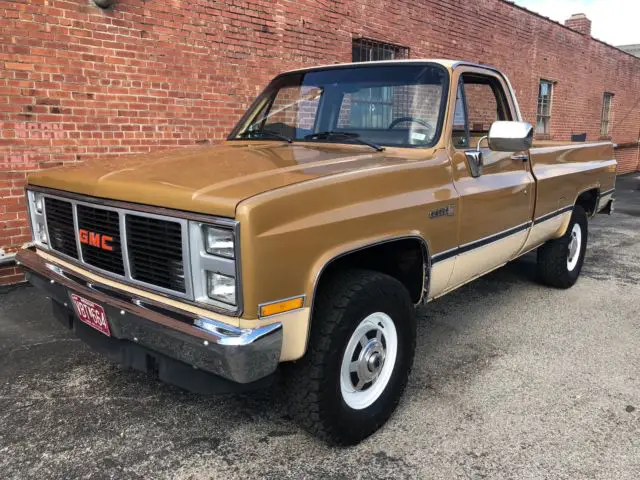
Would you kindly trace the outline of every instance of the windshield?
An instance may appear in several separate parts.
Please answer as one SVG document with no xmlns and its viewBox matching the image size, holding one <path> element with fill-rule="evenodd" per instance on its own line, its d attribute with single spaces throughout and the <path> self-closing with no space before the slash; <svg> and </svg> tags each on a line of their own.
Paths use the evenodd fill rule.
<svg viewBox="0 0 640 480">
<path fill-rule="evenodd" d="M 375 147 L 380 145 L 402 147 L 431 147 L 437 142 L 440 134 L 448 83 L 448 72 L 437 64 L 397 64 L 381 66 L 353 66 L 287 74 L 277 77 L 258 98 L 233 131 L 228 139 L 353 143 L 357 142 Z"/>
</svg>

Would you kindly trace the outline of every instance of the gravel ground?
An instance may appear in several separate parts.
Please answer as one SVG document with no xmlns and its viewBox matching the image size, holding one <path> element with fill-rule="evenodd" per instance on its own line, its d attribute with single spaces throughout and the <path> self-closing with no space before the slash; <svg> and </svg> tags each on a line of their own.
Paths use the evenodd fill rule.
<svg viewBox="0 0 640 480">
<path fill-rule="evenodd" d="M 199 397 L 159 383 L 145 375 L 123 369 L 104 360 L 58 326 L 49 311 L 49 305 L 35 289 L 25 286 L 0 290 L 0 470 L 2 478 L 256 478 L 364 478 L 415 477 L 439 479 L 467 478 L 640 479 L 640 218 L 640 180 L 626 176 L 618 182 L 618 214 L 599 217 L 590 224 L 590 244 L 583 275 L 575 287 L 565 292 L 543 287 L 533 281 L 533 257 L 525 257 L 429 305 L 422 313 L 414 373 L 398 411 L 382 430 L 356 448 L 330 448 L 301 431 L 287 417 L 277 391 L 218 397 Z"/>
</svg>

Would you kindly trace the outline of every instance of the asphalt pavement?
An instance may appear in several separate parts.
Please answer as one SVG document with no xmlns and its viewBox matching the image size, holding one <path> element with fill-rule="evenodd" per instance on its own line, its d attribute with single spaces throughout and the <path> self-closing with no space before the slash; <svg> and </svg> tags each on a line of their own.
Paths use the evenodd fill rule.
<svg viewBox="0 0 640 480">
<path fill-rule="evenodd" d="M 108 362 L 58 326 L 43 295 L 27 285 L 0 289 L 0 477 L 5 478 L 152 478 L 157 479 L 244 478 L 292 478 L 573 479 L 640 479 L 640 180 L 633 175 L 618 179 L 617 210 L 613 216 L 599 216 L 590 225 L 588 254 L 580 281 L 568 292 L 547 288 L 534 282 L 534 257 L 529 255 L 429 305 L 421 313 L 416 361 L 408 389 L 395 415 L 382 430 L 355 448 L 331 448 L 303 432 L 287 417 L 278 388 L 251 394 L 204 397 L 188 393 Z"/>
</svg>

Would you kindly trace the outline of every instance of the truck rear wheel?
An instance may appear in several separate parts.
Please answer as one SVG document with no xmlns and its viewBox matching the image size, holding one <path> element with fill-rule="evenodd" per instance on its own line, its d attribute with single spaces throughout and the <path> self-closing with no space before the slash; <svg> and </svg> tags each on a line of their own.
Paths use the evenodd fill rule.
<svg viewBox="0 0 640 480">
<path fill-rule="evenodd" d="M 355 444 L 372 434 L 386 422 L 396 408 L 405 388 L 414 358 L 416 333 L 415 312 L 407 289 L 395 278 L 376 272 L 360 270 L 351 270 L 332 276 L 321 285 L 316 302 L 308 350 L 304 358 L 292 365 L 289 377 L 290 409 L 293 416 L 305 429 L 331 443 L 345 445 Z"/>
<path fill-rule="evenodd" d="M 537 258 L 537 264 L 538 276 L 543 283 L 557 288 L 569 288 L 575 284 L 580 274 L 583 265 L 586 249 L 588 234 L 588 223 L 586 213 L 581 206 L 575 205 L 573 211 L 571 220 L 566 233 L 560 238 L 548 241 L 538 249 Z"/>
</svg>

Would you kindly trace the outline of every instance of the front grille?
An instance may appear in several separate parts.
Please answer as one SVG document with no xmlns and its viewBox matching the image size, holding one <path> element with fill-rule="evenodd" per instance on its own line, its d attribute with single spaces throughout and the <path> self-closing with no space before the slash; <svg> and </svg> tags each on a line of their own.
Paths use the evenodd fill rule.
<svg viewBox="0 0 640 480">
<path fill-rule="evenodd" d="M 135 285 L 139 285 L 194 300 L 194 291 L 190 276 L 189 249 L 182 246 L 187 244 L 189 221 L 168 216 L 145 213 L 116 206 L 99 205 L 75 199 L 44 194 L 45 213 L 51 251 L 60 253 L 75 259 L 81 264 L 94 268 Z"/>
<path fill-rule="evenodd" d="M 48 197 L 45 197 L 45 203 L 46 221 L 49 234 L 49 240 L 51 248 L 70 257 L 77 258 L 78 256 L 73 216 L 73 207 L 70 202 Z"/>
<path fill-rule="evenodd" d="M 125 272 L 120 237 L 119 215 L 118 211 L 107 210 L 80 204 L 77 207 L 78 227 L 80 231 L 81 246 L 83 261 L 87 264 L 122 276 Z"/>
<path fill-rule="evenodd" d="M 185 292 L 185 281 L 182 246 L 182 228 L 180 223 L 166 220 L 126 214 L 127 246 L 132 278 L 139 281 L 163 287 L 174 291 Z"/>
</svg>

